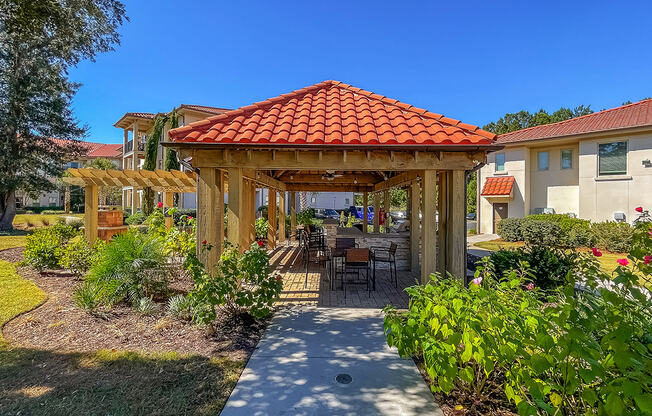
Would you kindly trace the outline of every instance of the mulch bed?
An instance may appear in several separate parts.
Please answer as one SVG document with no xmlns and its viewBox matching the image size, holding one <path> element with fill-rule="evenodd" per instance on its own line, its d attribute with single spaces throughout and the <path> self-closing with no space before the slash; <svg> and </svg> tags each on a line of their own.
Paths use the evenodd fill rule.
<svg viewBox="0 0 652 416">
<path fill-rule="evenodd" d="M 101 349 L 149 352 L 174 351 L 183 354 L 194 354 L 207 357 L 217 356 L 246 361 L 253 352 L 269 321 L 262 321 L 238 317 L 232 318 L 220 317 L 213 331 L 209 331 L 192 324 L 165 315 L 165 303 L 160 303 L 159 311 L 152 315 L 146 316 L 140 314 L 127 305 L 118 305 L 104 312 L 103 316 L 94 316 L 76 306 L 72 298 L 73 289 L 82 282 L 69 273 L 55 272 L 41 274 L 32 268 L 18 266 L 17 271 L 21 276 L 32 281 L 48 294 L 48 299 L 43 305 L 8 322 L 3 329 L 4 338 L 18 346 L 63 352 L 82 351 L 95 351 Z M 23 247 L 0 251 L 0 259 L 16 263 L 22 260 Z M 188 286 L 187 282 L 174 282 L 175 289 Z"/>
</svg>

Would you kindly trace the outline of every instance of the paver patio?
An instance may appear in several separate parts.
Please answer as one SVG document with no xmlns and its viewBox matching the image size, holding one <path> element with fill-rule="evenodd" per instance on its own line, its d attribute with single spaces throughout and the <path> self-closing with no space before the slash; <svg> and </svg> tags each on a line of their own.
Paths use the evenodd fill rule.
<svg viewBox="0 0 652 416">
<path fill-rule="evenodd" d="M 383 330 L 382 313 L 377 309 L 349 308 L 321 308 L 308 306 L 288 309 L 277 313 L 250 360 L 222 412 L 222 416 L 327 415 L 442 415 L 413 361 L 401 359 L 395 351 L 386 345 Z M 337 381 L 338 376 L 351 376 L 350 383 L 344 384 Z"/>
</svg>

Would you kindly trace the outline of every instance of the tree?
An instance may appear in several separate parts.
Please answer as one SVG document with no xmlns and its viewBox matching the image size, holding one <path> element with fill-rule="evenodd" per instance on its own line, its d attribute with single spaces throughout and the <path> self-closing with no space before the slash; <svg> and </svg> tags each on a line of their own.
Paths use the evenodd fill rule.
<svg viewBox="0 0 652 416">
<path fill-rule="evenodd" d="M 99 205 L 119 205 L 121 200 L 122 192 L 121 187 L 100 187 L 99 192 Z M 96 158 L 86 163 L 85 168 L 99 169 L 102 170 L 117 169 L 115 162 L 109 159 L 103 158 Z"/>
<path fill-rule="evenodd" d="M 158 156 L 158 150 L 159 144 L 163 131 L 165 125 L 169 117 L 167 116 L 158 115 L 155 120 L 146 142 L 145 151 L 145 160 L 143 165 L 143 169 L 152 171 L 156 169 L 156 164 Z M 143 213 L 147 216 L 153 212 L 154 208 L 154 190 L 149 187 L 143 188 L 142 201 Z"/>
<path fill-rule="evenodd" d="M 173 150 L 168 148 L 166 149 L 166 153 L 164 165 L 164 169 L 168 171 L 173 170 L 180 170 L 180 161 L 179 163 L 177 152 Z M 173 129 L 178 127 L 178 113 L 174 110 L 169 117 L 169 128 Z"/>
<path fill-rule="evenodd" d="M 57 181 L 49 179 L 60 177 L 63 172 L 65 160 L 83 152 L 78 142 L 88 130 L 72 116 L 71 102 L 80 85 L 68 80 L 68 69 L 86 59 L 93 61 L 97 54 L 113 50 L 113 46 L 120 43 L 117 29 L 126 19 L 124 5 L 116 0 L 78 0 L 74 1 L 40 0 L 5 0 L 0 3 L 0 172 L 0 229 L 11 229 L 15 210 L 15 193 L 19 190 L 32 195 L 57 188 Z M 65 139 L 56 142 L 50 138 Z"/>
</svg>

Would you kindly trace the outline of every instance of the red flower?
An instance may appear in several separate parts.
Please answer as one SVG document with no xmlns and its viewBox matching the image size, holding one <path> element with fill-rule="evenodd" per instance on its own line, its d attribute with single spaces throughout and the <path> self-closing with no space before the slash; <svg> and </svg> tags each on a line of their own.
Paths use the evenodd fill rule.
<svg viewBox="0 0 652 416">
<path fill-rule="evenodd" d="M 242 253 L 244 254 L 248 251 L 246 249 L 243 249 Z"/>
<path fill-rule="evenodd" d="M 263 247 L 264 244 L 262 240 L 258 240 L 257 243 L 259 247 Z"/>
<path fill-rule="evenodd" d="M 648 255 L 644 256 L 644 264 L 646 264 L 646 265 L 651 263 L 652 261 L 652 255 Z"/>
<path fill-rule="evenodd" d="M 206 245 L 207 244 L 207 240 L 203 240 L 202 243 L 202 245 Z"/>
<path fill-rule="evenodd" d="M 162 208 L 163 207 L 163 203 L 162 202 L 158 202 L 157 206 L 158 208 Z"/>
<path fill-rule="evenodd" d="M 643 212 L 643 208 L 640 206 L 638 207 L 637 208 L 636 206 L 635 211 L 641 213 Z"/>
<path fill-rule="evenodd" d="M 282 279 L 281 275 L 277 275 L 276 278 L 276 279 L 279 283 Z"/>
<path fill-rule="evenodd" d="M 630 263 L 629 262 L 627 259 L 623 258 L 622 259 L 618 259 L 617 262 L 619 264 L 622 266 L 626 266 Z"/>
<path fill-rule="evenodd" d="M 533 283 L 529 283 L 526 285 L 526 289 L 529 290 L 533 290 L 535 286 Z"/>
<path fill-rule="evenodd" d="M 187 220 L 190 220 L 194 218 L 191 216 L 187 216 Z"/>
<path fill-rule="evenodd" d="M 592 248 L 593 254 L 594 256 L 598 257 L 602 256 L 602 253 L 596 248 Z"/>
</svg>

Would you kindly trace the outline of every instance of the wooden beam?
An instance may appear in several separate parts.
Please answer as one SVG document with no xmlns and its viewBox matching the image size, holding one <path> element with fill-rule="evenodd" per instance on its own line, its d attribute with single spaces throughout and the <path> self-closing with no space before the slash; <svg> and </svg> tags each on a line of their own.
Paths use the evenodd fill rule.
<svg viewBox="0 0 652 416">
<path fill-rule="evenodd" d="M 223 171 L 216 169 L 215 196 L 215 207 L 214 207 L 216 227 L 216 237 L 213 250 L 215 249 L 218 261 L 223 251 L 225 236 L 225 208 L 224 204 L 225 184 L 225 175 Z"/>
<path fill-rule="evenodd" d="M 164 192 L 164 202 L 163 200 L 164 206 L 164 211 L 173 207 L 174 196 L 174 192 Z M 164 220 L 165 222 L 165 226 L 166 230 L 170 230 L 173 226 L 174 219 L 172 215 L 167 215 Z"/>
<path fill-rule="evenodd" d="M 285 205 L 286 199 L 286 193 L 282 190 L 279 195 L 279 199 L 278 203 L 279 207 L 278 214 L 279 218 L 278 223 L 278 241 L 281 243 L 286 240 L 286 230 L 285 232 L 286 216 L 287 218 Z"/>
<path fill-rule="evenodd" d="M 322 184 L 315 184 L 301 183 L 297 184 L 293 183 L 287 183 L 286 186 L 287 191 L 293 191 L 297 192 L 301 191 L 316 192 L 354 192 L 358 193 L 363 192 L 373 192 L 373 186 L 369 185 L 356 185 L 352 184 L 348 185 L 342 184 L 330 184 L 326 183 Z"/>
<path fill-rule="evenodd" d="M 244 204 L 244 181 L 242 169 L 238 168 L 232 168 L 228 170 L 228 186 L 229 190 L 228 195 L 228 226 L 227 235 L 228 241 L 242 249 L 246 248 L 246 240 L 244 222 L 245 221 L 244 214 L 245 207 Z"/>
<path fill-rule="evenodd" d="M 374 233 L 379 233 L 380 229 L 380 193 L 376 192 L 377 193 L 373 193 L 373 205 L 374 209 L 373 222 L 373 229 Z"/>
<path fill-rule="evenodd" d="M 363 218 L 363 228 L 362 232 L 367 234 L 368 230 L 368 192 L 364 192 L 363 195 L 363 210 L 362 214 Z"/>
<path fill-rule="evenodd" d="M 291 193 L 290 191 L 290 234 L 293 242 L 294 241 L 296 240 L 296 192 L 292 191 Z"/>
<path fill-rule="evenodd" d="M 276 190 L 272 188 L 268 188 L 268 236 L 267 234 L 268 247 L 272 249 L 276 248 L 277 236 L 277 195 Z"/>
<path fill-rule="evenodd" d="M 285 183 L 257 170 L 251 169 L 245 169 L 243 175 L 248 179 L 258 184 L 262 187 L 268 187 L 276 189 L 281 191 L 286 189 Z"/>
<path fill-rule="evenodd" d="M 197 192 L 197 229 L 196 238 L 197 254 L 199 258 L 206 266 L 210 270 L 216 265 L 219 258 L 219 251 L 217 234 L 218 228 L 218 217 L 216 209 L 217 193 L 217 170 L 214 168 L 202 168 L 198 179 Z M 205 247 L 209 245 L 213 247 L 209 250 Z M 206 241 L 206 246 L 202 243 Z"/>
<path fill-rule="evenodd" d="M 419 269 L 419 252 L 420 230 L 420 222 L 419 218 L 420 206 L 420 195 L 421 195 L 419 183 L 415 181 L 409 186 L 410 226 L 410 267 L 412 272 L 416 273 Z"/>
<path fill-rule="evenodd" d="M 420 171 L 406 171 L 377 184 L 373 187 L 375 191 L 381 191 L 392 188 L 397 187 L 403 186 L 410 183 L 419 178 Z"/>
<path fill-rule="evenodd" d="M 286 173 L 279 178 L 279 180 L 288 183 L 292 183 L 296 184 L 301 183 L 326 184 L 332 185 L 335 184 L 349 184 L 353 185 L 358 184 L 364 185 L 375 184 L 380 180 L 376 175 L 368 174 L 346 174 L 336 177 L 331 180 L 326 179 L 322 174 L 290 174 Z"/>
<path fill-rule="evenodd" d="M 393 151 L 393 161 L 388 151 L 371 151 L 368 155 L 366 151 L 351 150 L 346 152 L 346 159 L 343 151 L 309 150 L 296 151 L 290 150 L 260 150 L 252 151 L 250 159 L 245 150 L 205 149 L 179 149 L 184 157 L 193 157 L 193 165 L 198 166 L 209 166 L 225 168 L 234 167 L 274 170 L 278 169 L 293 170 L 333 170 L 378 171 L 434 169 L 471 169 L 479 163 L 486 161 L 486 151 L 454 152 L 448 152 L 420 151 L 416 160 L 412 151 Z"/>
<path fill-rule="evenodd" d="M 435 189 L 436 183 L 436 170 L 425 170 L 422 177 L 422 216 L 421 239 L 421 284 L 425 284 L 429 281 L 431 273 L 435 273 L 436 269 L 436 259 L 437 255 L 436 246 L 436 193 Z"/>
<path fill-rule="evenodd" d="M 448 218 L 448 171 L 439 172 L 438 179 L 438 242 L 438 247 L 437 270 L 442 276 L 445 275 L 447 268 L 446 263 L 448 255 L 446 251 L 447 247 L 446 238 L 447 234 Z"/>
<path fill-rule="evenodd" d="M 462 169 L 449 172 L 449 187 L 448 191 L 449 199 L 448 222 L 446 242 L 447 264 L 447 271 L 457 278 L 466 279 L 466 255 L 465 212 L 465 202 L 466 198 L 465 187 L 465 173 Z"/>
<path fill-rule="evenodd" d="M 98 237 L 98 186 L 90 184 L 85 186 L 85 209 L 84 213 L 85 233 L 86 238 L 92 245 Z"/>
</svg>

